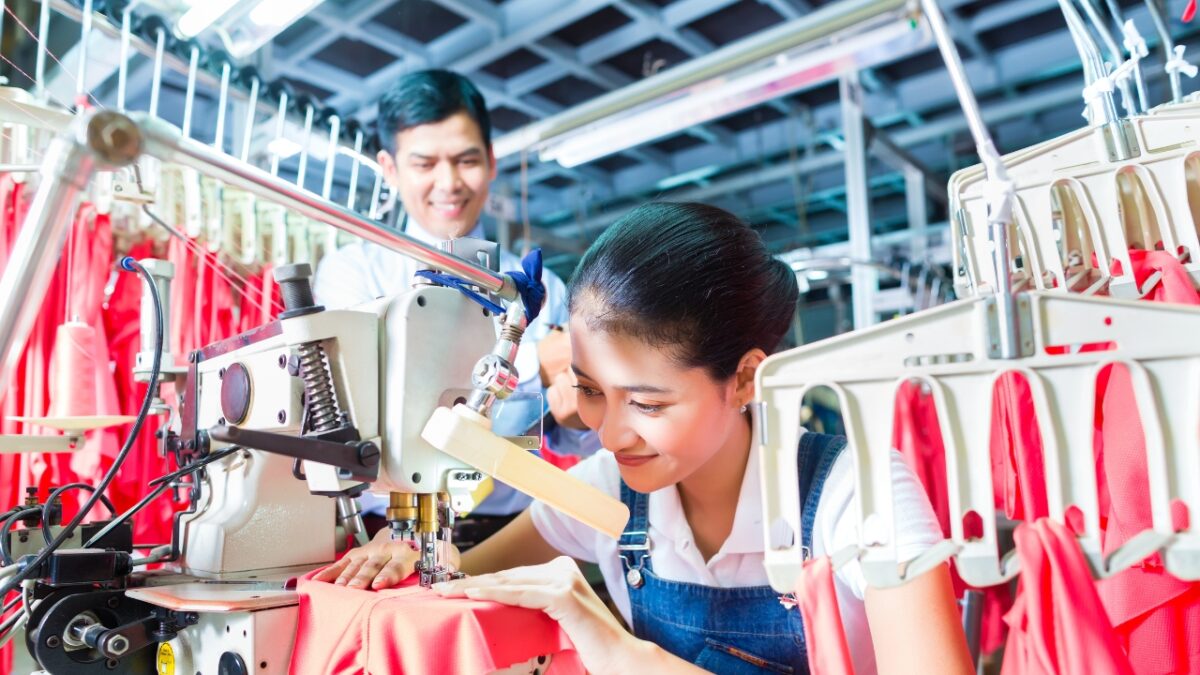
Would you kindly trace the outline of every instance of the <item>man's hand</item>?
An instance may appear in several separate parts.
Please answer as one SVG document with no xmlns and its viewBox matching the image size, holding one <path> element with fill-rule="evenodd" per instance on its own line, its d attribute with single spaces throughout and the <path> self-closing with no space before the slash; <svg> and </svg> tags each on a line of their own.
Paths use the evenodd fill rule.
<svg viewBox="0 0 1200 675">
<path fill-rule="evenodd" d="M 378 590 L 396 586 L 413 573 L 420 555 L 410 541 L 392 541 L 390 529 L 385 527 L 379 531 L 367 545 L 352 549 L 345 556 L 316 575 L 314 581 L 332 581 L 338 585 L 346 585 L 352 588 L 370 588 Z"/>
</svg>

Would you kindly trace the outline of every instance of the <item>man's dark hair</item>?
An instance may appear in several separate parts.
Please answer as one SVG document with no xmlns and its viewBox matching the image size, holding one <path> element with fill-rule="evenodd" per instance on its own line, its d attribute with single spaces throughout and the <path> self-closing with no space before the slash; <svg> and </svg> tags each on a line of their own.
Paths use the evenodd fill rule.
<svg viewBox="0 0 1200 675">
<path fill-rule="evenodd" d="M 414 72 L 401 77 L 392 88 L 383 95 L 379 102 L 378 131 L 382 147 L 392 154 L 396 152 L 396 135 L 408 129 L 420 125 L 440 122 L 459 112 L 464 112 L 478 125 L 486 148 L 491 147 L 491 124 L 484 97 L 473 83 L 463 75 L 447 70 L 433 69 Z"/>
</svg>

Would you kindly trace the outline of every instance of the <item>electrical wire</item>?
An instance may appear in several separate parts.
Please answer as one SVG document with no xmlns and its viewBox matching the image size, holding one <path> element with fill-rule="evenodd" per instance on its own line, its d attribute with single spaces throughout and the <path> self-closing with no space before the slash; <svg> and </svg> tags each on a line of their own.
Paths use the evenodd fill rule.
<svg viewBox="0 0 1200 675">
<path fill-rule="evenodd" d="M 85 548 L 91 547 L 119 525 L 142 509 L 169 488 L 171 482 L 178 478 L 198 470 L 212 463 L 243 449 L 239 446 L 230 446 L 230 447 L 207 456 L 200 460 L 181 469 L 151 481 L 148 485 L 156 488 L 127 511 L 119 515 L 87 541 L 84 545 Z"/>
<path fill-rule="evenodd" d="M 52 539 L 50 528 L 52 509 L 55 502 L 59 500 L 64 492 L 71 489 L 81 489 L 96 493 L 97 489 L 86 483 L 77 482 L 58 487 L 50 493 L 42 507 L 40 528 L 45 541 L 48 545 Z M 100 494 L 99 499 L 108 510 L 110 514 L 116 515 L 116 510 L 112 502 L 107 496 Z"/>
<path fill-rule="evenodd" d="M 34 506 L 12 511 L 0 527 L 0 558 L 5 566 L 4 570 L 0 570 L 0 578 L 4 578 L 16 572 L 16 568 L 12 567 L 12 571 L 7 574 L 3 572 L 15 563 L 11 553 L 9 539 L 10 530 L 17 520 L 29 516 L 40 513 L 42 508 L 39 506 Z"/>
<path fill-rule="evenodd" d="M 91 496 L 59 534 L 23 569 L 4 582 L 0 590 L 0 597 L 4 597 L 37 570 L 45 560 L 71 536 L 109 486 L 128 457 L 147 417 L 154 398 L 161 372 L 161 364 L 163 351 L 164 321 L 162 302 L 153 278 L 145 268 L 133 258 L 126 257 L 120 265 L 127 271 L 135 271 L 142 276 L 149 289 L 154 304 L 156 334 L 154 355 L 151 370 L 151 375 L 141 407 L 123 446 Z"/>
</svg>

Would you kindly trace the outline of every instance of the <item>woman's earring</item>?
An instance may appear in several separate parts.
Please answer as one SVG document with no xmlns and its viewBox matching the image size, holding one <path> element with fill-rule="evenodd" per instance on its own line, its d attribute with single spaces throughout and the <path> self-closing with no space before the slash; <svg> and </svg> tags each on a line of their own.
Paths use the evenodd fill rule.
<svg viewBox="0 0 1200 675">
<path fill-rule="evenodd" d="M 741 406 L 740 412 L 745 414 L 748 410 L 748 404 L 743 404 L 745 405 Z"/>
</svg>

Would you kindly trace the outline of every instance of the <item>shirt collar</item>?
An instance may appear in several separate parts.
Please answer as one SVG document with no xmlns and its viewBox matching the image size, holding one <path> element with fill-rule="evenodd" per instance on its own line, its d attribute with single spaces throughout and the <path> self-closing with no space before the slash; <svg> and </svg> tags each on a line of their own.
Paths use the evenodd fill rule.
<svg viewBox="0 0 1200 675">
<path fill-rule="evenodd" d="M 423 243 L 436 246 L 439 243 L 445 240 L 430 233 L 412 218 L 408 217 L 404 233 Z M 474 228 L 464 236 L 479 239 L 484 239 L 484 229 L 481 222 L 477 222 Z"/>
<path fill-rule="evenodd" d="M 756 443 L 752 443 L 748 455 L 732 528 L 730 534 L 712 560 L 718 559 L 722 554 L 762 553 L 765 549 L 762 524 L 763 520 L 760 479 L 759 450 Z M 677 486 L 651 492 L 647 512 L 649 523 L 662 535 L 674 543 L 694 538 L 684 514 Z"/>
</svg>

